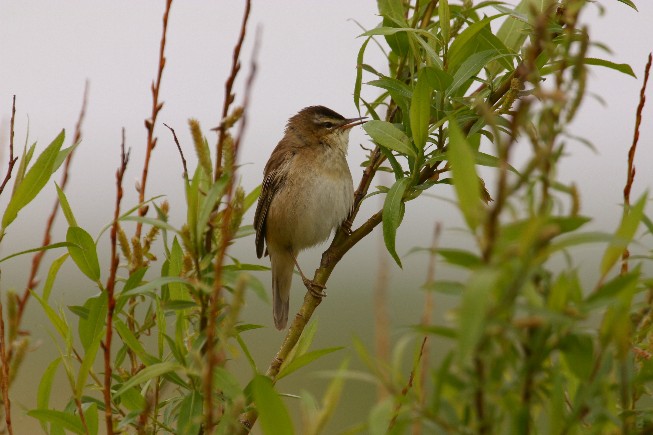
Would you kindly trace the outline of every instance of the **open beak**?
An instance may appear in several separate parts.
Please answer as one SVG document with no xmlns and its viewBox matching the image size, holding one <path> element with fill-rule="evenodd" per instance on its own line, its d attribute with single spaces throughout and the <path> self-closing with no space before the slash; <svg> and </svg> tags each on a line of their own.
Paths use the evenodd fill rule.
<svg viewBox="0 0 653 435">
<path fill-rule="evenodd" d="M 340 127 L 343 130 L 347 130 L 353 127 L 363 124 L 367 121 L 367 117 L 359 117 L 357 118 L 352 118 L 346 119 L 344 124 Z"/>
</svg>

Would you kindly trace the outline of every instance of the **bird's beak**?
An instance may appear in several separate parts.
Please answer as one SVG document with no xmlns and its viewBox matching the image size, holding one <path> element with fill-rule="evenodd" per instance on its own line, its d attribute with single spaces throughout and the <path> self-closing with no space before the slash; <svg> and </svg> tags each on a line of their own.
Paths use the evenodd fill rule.
<svg viewBox="0 0 653 435">
<path fill-rule="evenodd" d="M 362 124 L 366 122 L 367 122 L 367 117 L 360 117 L 356 118 L 352 118 L 346 119 L 344 124 L 340 127 L 343 130 L 347 130 L 351 128 Z"/>
</svg>

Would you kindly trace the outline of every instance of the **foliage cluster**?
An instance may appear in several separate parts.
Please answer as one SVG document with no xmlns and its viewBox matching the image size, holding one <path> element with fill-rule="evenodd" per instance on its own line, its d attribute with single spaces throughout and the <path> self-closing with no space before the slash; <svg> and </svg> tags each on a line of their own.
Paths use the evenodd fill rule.
<svg viewBox="0 0 653 435">
<path fill-rule="evenodd" d="M 362 201 L 375 194 L 385 195 L 383 207 L 349 232 L 338 230 L 313 279 L 323 285 L 348 250 L 380 224 L 389 254 L 401 265 L 395 242 L 407 205 L 426 191 L 451 184 L 475 249 L 435 246 L 424 249 L 440 260 L 463 271 L 461 280 L 447 281 L 430 276 L 425 286 L 427 301 L 439 294 L 453 295 L 459 301 L 452 320 L 415 319 L 412 369 L 405 374 L 406 346 L 396 346 L 394 363 L 378 359 L 356 341 L 354 345 L 373 378 L 387 392 L 348 433 L 634 433 L 653 430 L 653 416 L 645 405 L 653 372 L 651 357 L 653 279 L 647 274 L 653 224 L 645 213 L 647 194 L 630 203 L 636 139 L 631 150 L 621 224 L 611 233 L 587 232 L 576 187 L 557 181 L 557 165 L 578 142 L 567 129 L 584 99 L 588 66 L 608 67 L 633 76 L 629 66 L 587 56 L 589 48 L 602 46 L 591 40 L 581 14 L 590 4 L 583 0 L 522 1 L 515 8 L 499 2 L 378 0 L 381 24 L 363 33 L 353 102 L 373 119 L 363 126 L 373 142 L 357 189 L 351 219 L 357 216 Z M 171 0 L 167 1 L 157 78 L 152 87 L 152 114 L 146 122 L 148 141 L 137 205 L 122 210 L 122 179 L 130 157 L 123 143 L 116 181 L 115 215 L 95 238 L 82 227 L 64 190 L 72 154 L 79 143 L 82 115 L 71 146 L 65 149 L 63 132 L 35 158 L 35 144 L 14 158 L 12 117 L 9 166 L 0 193 L 13 175 L 14 187 L 2 216 L 1 238 L 20 213 L 50 182 L 52 175 L 65 163 L 62 182 L 57 187 L 58 200 L 46 227 L 43 246 L 11 255 L 36 255 L 24 295 L 7 292 L 0 307 L 0 383 L 7 432 L 12 433 L 10 386 L 25 355 L 29 338 L 19 333 L 24 305 L 34 297 L 52 324 L 60 355 L 46 367 L 36 394 L 36 408 L 29 411 L 47 433 L 123 433 L 248 433 L 258 418 L 264 434 L 294 433 L 287 407 L 275 389 L 275 382 L 338 348 L 310 350 L 318 326 L 308 320 L 321 301 L 309 291 L 268 371 L 261 374 L 247 347 L 259 326 L 239 320 L 248 289 L 265 299 L 265 288 L 251 272 L 267 268 L 243 263 L 226 254 L 234 240 L 252 235 L 252 227 L 241 218 L 256 200 L 259 190 L 247 193 L 237 183 L 239 139 L 246 125 L 249 90 L 257 67 L 254 60 L 240 106 L 234 107 L 234 83 L 240 69 L 240 50 L 246 34 L 250 6 L 247 2 L 230 74 L 215 146 L 212 150 L 197 121 L 188 121 L 198 164 L 190 172 L 174 131 L 184 169 L 185 204 L 172 204 L 146 195 L 149 162 L 157 141 L 154 131 L 161 106 L 159 95 L 165 63 L 165 39 Z M 308 395 L 301 397 L 303 416 L 301 433 L 320 433 L 332 417 L 347 378 L 354 375 L 343 363 L 320 402 Z M 61 265 L 71 260 L 98 292 L 80 305 L 58 310 L 52 298 Z M 591 242 L 606 245 L 594 283 L 582 282 L 572 249 Z M 65 407 L 51 404 L 52 382 L 62 367 L 71 390 Z M 46 280 L 39 287 L 35 277 L 45 250 L 65 250 L 51 262 Z M 387 68 L 364 63 L 370 42 L 386 48 Z M 51 243 L 51 225 L 59 208 L 68 223 L 65 241 Z M 242 360 L 252 368 L 251 381 L 243 387 L 229 369 Z M 98 241 L 107 234 L 111 251 L 109 267 L 104 271 L 97 257 Z M 452 349 L 429 364 L 429 347 L 445 339 Z M 378 170 L 393 174 L 393 184 L 370 189 Z M 493 186 L 478 177 L 478 165 L 496 168 Z M 169 207 L 184 207 L 185 223 L 169 222 Z M 636 237 L 649 251 L 630 258 L 628 247 Z M 532 150 L 525 161 L 515 162 L 513 155 L 516 145 Z M 564 267 L 552 267 L 552 259 L 564 258 Z M 601 318 L 598 328 L 589 319 Z"/>
</svg>

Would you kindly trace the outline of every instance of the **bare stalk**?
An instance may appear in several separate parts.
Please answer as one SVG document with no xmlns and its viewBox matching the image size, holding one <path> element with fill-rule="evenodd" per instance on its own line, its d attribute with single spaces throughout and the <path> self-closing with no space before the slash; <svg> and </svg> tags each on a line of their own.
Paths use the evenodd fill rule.
<svg viewBox="0 0 653 435">
<path fill-rule="evenodd" d="M 243 15 L 239 37 L 233 51 L 231 71 L 229 76 L 225 84 L 225 94 L 220 122 L 217 128 L 218 132 L 218 141 L 216 147 L 216 158 L 214 180 L 219 179 L 222 171 L 222 157 L 224 146 L 224 142 L 227 136 L 227 127 L 224 122 L 228 116 L 230 107 L 234 100 L 233 87 L 234 83 L 240 69 L 240 54 L 246 34 L 247 25 L 251 8 L 251 0 L 247 0 Z"/>
<path fill-rule="evenodd" d="M 162 35 L 160 43 L 158 68 L 156 81 L 152 83 L 151 89 L 152 93 L 152 109 L 150 118 L 145 121 L 147 132 L 146 154 L 140 183 L 137 188 L 139 195 L 139 203 L 143 203 L 145 199 L 146 184 L 148 179 L 149 167 L 152 152 L 156 146 L 157 139 L 154 135 L 154 130 L 158 114 L 163 106 L 163 102 L 159 102 L 159 95 L 163 71 L 166 64 L 165 49 L 168 21 L 172 0 L 167 0 L 165 10 L 163 17 L 163 26 Z M 142 222 L 138 222 L 136 228 L 136 233 L 135 237 L 139 240 L 142 230 Z M 148 207 L 144 206 L 139 209 L 139 216 L 143 216 L 147 213 Z"/>
<path fill-rule="evenodd" d="M 106 285 L 107 301 L 106 333 L 103 345 L 104 357 L 104 382 L 103 393 L 105 408 L 105 419 L 107 434 L 111 435 L 115 432 L 113 431 L 112 404 L 111 393 L 112 361 L 111 354 L 113 317 L 116 301 L 114 295 L 119 259 L 117 248 L 117 237 L 119 224 L 120 210 L 120 206 L 123 195 L 123 179 L 129 159 L 129 152 L 125 148 L 125 132 L 123 128 L 122 134 L 120 166 L 116 173 L 116 201 L 114 213 L 114 220 L 111 229 L 110 237 L 111 249 L 111 257 L 110 274 Z"/>
<path fill-rule="evenodd" d="M 634 164 L 634 160 L 640 133 L 640 128 L 642 120 L 642 114 L 646 99 L 645 94 L 650 72 L 653 56 L 649 54 L 647 63 L 645 69 L 645 74 L 640 94 L 639 103 L 637 108 L 634 132 L 632 144 L 628 153 L 628 159 L 627 178 L 623 193 L 624 199 L 624 211 L 627 212 L 630 206 L 630 195 L 636 172 Z M 628 272 L 628 266 L 629 250 L 625 249 L 622 255 L 621 275 Z"/>
</svg>

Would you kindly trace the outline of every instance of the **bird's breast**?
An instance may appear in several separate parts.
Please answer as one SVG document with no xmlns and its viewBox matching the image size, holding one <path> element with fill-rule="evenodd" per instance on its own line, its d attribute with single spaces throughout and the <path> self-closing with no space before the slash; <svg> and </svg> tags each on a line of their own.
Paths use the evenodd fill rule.
<svg viewBox="0 0 653 435">
<path fill-rule="evenodd" d="M 344 153 L 340 150 L 327 147 L 320 147 L 296 154 L 290 167 L 284 185 L 277 194 L 272 202 L 268 216 L 268 235 L 274 238 L 285 240 L 285 244 L 297 251 L 301 250 L 325 241 L 333 230 L 340 226 L 347 217 L 353 204 L 353 180 Z"/>
</svg>

